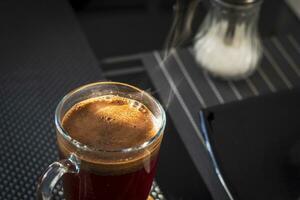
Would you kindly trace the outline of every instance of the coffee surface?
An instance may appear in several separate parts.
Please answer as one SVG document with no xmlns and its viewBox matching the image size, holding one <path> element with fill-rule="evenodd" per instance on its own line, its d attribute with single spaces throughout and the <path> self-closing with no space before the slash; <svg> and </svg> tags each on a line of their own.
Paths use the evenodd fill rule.
<svg viewBox="0 0 300 200">
<path fill-rule="evenodd" d="M 155 123 L 155 118 L 151 111 L 145 106 L 137 101 L 122 97 L 109 95 L 87 99 L 76 104 L 70 109 L 67 111 L 62 120 L 62 125 L 65 131 L 74 139 L 87 146 L 97 149 L 108 151 L 119 150 L 121 149 L 134 147 L 142 144 L 152 138 L 157 133 L 157 127 Z"/>
</svg>

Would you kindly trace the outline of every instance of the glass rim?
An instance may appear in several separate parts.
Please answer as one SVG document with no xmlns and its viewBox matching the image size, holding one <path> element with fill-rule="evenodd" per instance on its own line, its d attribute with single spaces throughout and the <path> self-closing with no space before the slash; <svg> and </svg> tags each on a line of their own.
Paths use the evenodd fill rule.
<svg viewBox="0 0 300 200">
<path fill-rule="evenodd" d="M 55 120 L 54 118 L 56 128 L 60 135 L 68 142 L 73 145 L 78 149 L 85 151 L 91 152 L 113 153 L 129 153 L 145 149 L 158 140 L 163 133 L 165 128 L 166 122 L 166 115 L 164 110 L 161 104 L 151 95 L 147 92 L 129 84 L 119 82 L 107 81 L 99 81 L 101 82 L 96 82 L 83 85 L 76 88 L 67 93 L 60 101 L 57 106 L 55 112 Z M 155 135 L 143 143 L 142 144 L 131 147 L 113 150 L 103 150 L 105 149 L 91 147 L 76 140 L 71 137 L 63 127 L 61 123 L 61 112 L 65 102 L 71 97 L 78 92 L 82 90 L 92 86 L 96 86 L 97 85 L 118 85 L 128 87 L 144 94 L 148 96 L 155 104 L 158 108 L 161 116 L 161 123 Z"/>
<path fill-rule="evenodd" d="M 249 3 L 242 5 L 244 4 L 235 4 L 226 2 L 223 0 L 212 0 L 212 2 L 214 2 L 218 3 L 223 6 L 227 8 L 234 8 L 242 10 L 244 10 L 257 6 L 261 5 L 263 2 L 263 0 L 259 0 L 255 2 Z"/>
</svg>

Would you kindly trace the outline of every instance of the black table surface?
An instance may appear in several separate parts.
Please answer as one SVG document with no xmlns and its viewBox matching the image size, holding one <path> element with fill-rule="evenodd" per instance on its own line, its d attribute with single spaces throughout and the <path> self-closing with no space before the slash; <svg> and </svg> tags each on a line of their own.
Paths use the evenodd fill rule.
<svg viewBox="0 0 300 200">
<path fill-rule="evenodd" d="M 223 186 L 218 177 L 218 173 L 214 169 L 212 160 L 208 155 L 204 140 L 200 130 L 199 115 L 200 110 L 209 108 L 213 106 L 239 101 L 253 97 L 269 94 L 300 87 L 300 35 L 296 32 L 289 35 L 273 37 L 263 40 L 264 50 L 264 55 L 261 63 L 256 72 L 250 77 L 240 81 L 226 81 L 214 78 L 201 69 L 194 59 L 192 48 L 177 49 L 167 60 L 163 61 L 162 54 L 158 51 L 147 53 L 137 55 L 136 59 L 141 59 L 163 103 L 166 107 L 175 126 L 181 139 L 184 144 L 198 171 L 203 178 L 214 199 L 228 199 L 228 192 Z"/>
</svg>

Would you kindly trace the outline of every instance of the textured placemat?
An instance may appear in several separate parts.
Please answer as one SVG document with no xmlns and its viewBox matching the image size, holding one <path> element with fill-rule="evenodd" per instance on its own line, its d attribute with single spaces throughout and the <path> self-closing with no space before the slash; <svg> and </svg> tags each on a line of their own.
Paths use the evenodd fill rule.
<svg viewBox="0 0 300 200">
<path fill-rule="evenodd" d="M 54 111 L 59 99 L 70 90 L 85 83 L 98 80 L 102 78 L 98 64 L 85 39 L 67 2 L 63 0 L 42 1 L 36 0 L 21 1 L 11 0 L 0 2 L 1 23 L 0 44 L 0 129 L 0 199 L 7 200 L 14 199 L 21 200 L 35 199 L 36 183 L 43 170 L 52 162 L 58 159 L 54 125 Z"/>
</svg>

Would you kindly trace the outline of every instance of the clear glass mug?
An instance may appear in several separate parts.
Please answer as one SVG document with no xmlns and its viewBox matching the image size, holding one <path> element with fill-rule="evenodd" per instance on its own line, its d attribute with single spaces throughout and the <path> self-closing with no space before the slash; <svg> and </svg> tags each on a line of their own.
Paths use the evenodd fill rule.
<svg viewBox="0 0 300 200">
<path fill-rule="evenodd" d="M 61 160 L 51 164 L 41 177 L 38 184 L 37 195 L 37 199 L 42 200 L 50 200 L 52 196 L 52 190 L 63 175 L 63 185 L 65 198 L 68 200 L 78 200 L 107 199 L 112 200 L 116 199 L 129 200 L 146 200 L 148 196 L 156 170 L 158 154 L 163 135 L 166 122 L 166 118 L 164 110 L 158 101 L 148 93 L 133 86 L 127 84 L 115 82 L 97 82 L 80 87 L 70 92 L 61 100 L 56 109 L 55 116 L 55 121 L 59 151 Z M 73 105 L 84 100 L 105 95 L 112 95 L 124 97 L 140 102 L 150 110 L 156 119 L 158 130 L 152 137 L 141 145 L 133 146 L 129 148 L 110 151 L 98 149 L 94 149 L 73 139 L 63 128 L 61 122 L 64 115 Z M 93 161 L 100 161 L 101 165 Z"/>
</svg>

